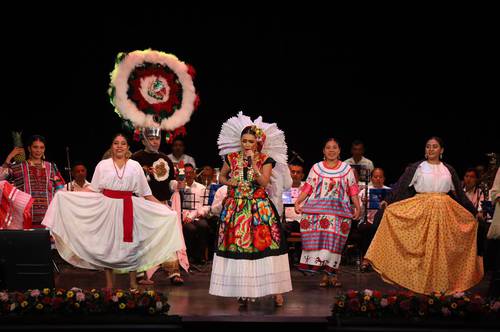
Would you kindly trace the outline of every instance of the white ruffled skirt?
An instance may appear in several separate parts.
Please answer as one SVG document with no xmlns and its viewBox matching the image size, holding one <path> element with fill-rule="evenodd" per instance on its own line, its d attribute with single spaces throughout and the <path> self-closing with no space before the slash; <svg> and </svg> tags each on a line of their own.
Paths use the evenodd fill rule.
<svg viewBox="0 0 500 332">
<path fill-rule="evenodd" d="M 151 202 L 139 197 L 132 197 L 133 207 L 133 242 L 123 242 L 123 200 L 110 198 L 100 193 L 59 191 L 55 196 L 48 209 L 42 224 L 49 228 L 61 257 L 71 264 L 81 268 L 101 270 L 107 268 L 115 270 L 119 273 L 123 273 L 131 271 L 145 271 L 168 260 L 178 250 L 182 249 L 183 243 L 179 235 L 176 212 L 171 210 L 165 205 Z"/>
</svg>

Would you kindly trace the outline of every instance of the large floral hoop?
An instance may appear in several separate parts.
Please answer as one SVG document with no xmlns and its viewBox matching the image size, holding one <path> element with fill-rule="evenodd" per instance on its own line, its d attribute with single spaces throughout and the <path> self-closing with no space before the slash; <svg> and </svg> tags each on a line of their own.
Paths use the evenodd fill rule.
<svg viewBox="0 0 500 332">
<path fill-rule="evenodd" d="M 109 94 L 116 113 L 122 118 L 130 129 L 138 129 L 148 127 L 158 127 L 168 132 L 167 137 L 171 139 L 176 135 L 185 133 L 184 125 L 189 121 L 192 114 L 199 104 L 199 98 L 196 93 L 193 81 L 196 72 L 193 67 L 179 60 L 175 55 L 149 49 L 142 51 L 135 51 L 128 53 L 120 53 L 117 57 L 115 67 L 111 75 Z"/>
</svg>

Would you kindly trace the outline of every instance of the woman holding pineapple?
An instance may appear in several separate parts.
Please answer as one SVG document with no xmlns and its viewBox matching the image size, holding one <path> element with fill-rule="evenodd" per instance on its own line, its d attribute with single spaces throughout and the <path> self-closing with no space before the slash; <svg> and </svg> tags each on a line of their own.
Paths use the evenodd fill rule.
<svg viewBox="0 0 500 332">
<path fill-rule="evenodd" d="M 64 180 L 60 174 L 55 164 L 51 162 L 46 161 L 44 156 L 45 148 L 45 138 L 35 134 L 30 140 L 28 147 L 29 156 L 27 160 L 11 163 L 11 160 L 24 153 L 23 148 L 17 147 L 10 153 L 3 166 L 4 171 L 4 176 L 20 190 L 32 196 L 33 200 L 31 211 L 32 218 L 31 223 L 25 223 L 25 228 L 44 228 L 41 224 L 47 209 L 56 191 L 64 187 Z"/>
</svg>

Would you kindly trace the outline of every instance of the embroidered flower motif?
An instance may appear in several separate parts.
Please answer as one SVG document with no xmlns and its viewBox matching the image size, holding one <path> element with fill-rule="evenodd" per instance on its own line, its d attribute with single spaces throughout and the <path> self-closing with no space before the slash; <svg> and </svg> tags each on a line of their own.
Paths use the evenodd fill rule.
<svg viewBox="0 0 500 332">
<path fill-rule="evenodd" d="M 259 225 L 261 226 L 257 226 L 254 235 L 254 239 L 253 243 L 255 248 L 260 251 L 264 250 L 270 246 L 272 242 L 271 234 L 268 226 L 264 225 Z"/>
<path fill-rule="evenodd" d="M 350 224 L 347 222 L 342 222 L 340 228 L 341 232 L 344 234 L 348 234 L 350 229 Z"/>
<path fill-rule="evenodd" d="M 320 227 L 324 229 L 326 229 L 330 227 L 330 220 L 329 222 L 328 218 L 325 217 L 320 220 Z"/>
<path fill-rule="evenodd" d="M 310 225 L 310 222 L 306 219 L 302 219 L 300 223 L 300 228 L 304 230 L 305 230 L 309 229 Z"/>
</svg>

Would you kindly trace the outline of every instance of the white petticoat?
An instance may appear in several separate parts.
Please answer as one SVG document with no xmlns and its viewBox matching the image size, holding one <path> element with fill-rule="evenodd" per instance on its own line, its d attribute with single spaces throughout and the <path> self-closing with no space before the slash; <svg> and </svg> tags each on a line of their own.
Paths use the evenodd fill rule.
<svg viewBox="0 0 500 332">
<path fill-rule="evenodd" d="M 284 254 L 279 256 L 270 256 L 256 260 L 234 259 L 221 257 L 214 255 L 209 293 L 213 295 L 227 297 L 233 297 L 256 298 L 276 294 L 281 294 L 292 290 L 288 255 Z"/>
</svg>

